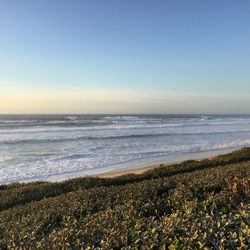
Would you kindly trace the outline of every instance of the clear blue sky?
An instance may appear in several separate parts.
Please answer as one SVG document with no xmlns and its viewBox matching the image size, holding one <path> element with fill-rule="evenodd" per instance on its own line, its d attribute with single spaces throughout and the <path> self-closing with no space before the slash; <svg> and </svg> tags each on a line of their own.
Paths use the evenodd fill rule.
<svg viewBox="0 0 250 250">
<path fill-rule="evenodd" d="M 56 0 L 21 0 L 2 0 L 0 6 L 0 90 L 7 101 L 11 98 L 11 91 L 17 92 L 22 90 L 39 91 L 55 91 L 58 100 L 61 91 L 77 92 L 82 91 L 109 91 L 113 93 L 132 92 L 143 92 L 143 102 L 147 102 L 148 93 L 162 93 L 176 97 L 176 105 L 183 95 L 196 96 L 207 96 L 214 98 L 225 97 L 224 111 L 229 114 L 232 98 L 237 99 L 237 107 L 234 112 L 244 113 L 248 110 L 242 110 L 242 105 L 250 102 L 250 1 L 216 0 L 193 1 L 141 0 L 74 0 L 70 1 Z M 1 112 L 14 112 L 10 106 L 6 106 Z M 204 102 L 204 112 L 216 112 L 208 108 Z M 190 113 L 197 111 L 190 106 L 190 110 L 184 111 Z M 179 108 L 172 111 L 181 112 L 181 104 Z M 75 112 L 74 108 L 65 111 Z M 172 112 L 167 108 L 165 112 Z M 93 103 L 95 98 L 93 93 Z"/>
</svg>

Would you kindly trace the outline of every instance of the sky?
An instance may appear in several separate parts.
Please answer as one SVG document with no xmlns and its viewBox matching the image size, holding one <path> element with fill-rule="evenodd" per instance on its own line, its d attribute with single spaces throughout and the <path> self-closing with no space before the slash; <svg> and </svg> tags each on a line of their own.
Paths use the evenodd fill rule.
<svg viewBox="0 0 250 250">
<path fill-rule="evenodd" d="M 0 113 L 142 113 L 246 113 L 250 113 L 250 2 L 246 0 L 195 0 L 170 0 L 53 0 L 1 0 L 0 5 Z"/>
</svg>

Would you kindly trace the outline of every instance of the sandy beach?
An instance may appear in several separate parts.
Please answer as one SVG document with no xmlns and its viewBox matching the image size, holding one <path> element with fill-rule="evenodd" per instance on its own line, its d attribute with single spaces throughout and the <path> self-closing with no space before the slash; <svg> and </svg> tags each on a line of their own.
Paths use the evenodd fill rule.
<svg viewBox="0 0 250 250">
<path fill-rule="evenodd" d="M 109 171 L 104 173 L 94 175 L 94 176 L 102 178 L 111 178 L 127 174 L 140 174 L 148 170 L 149 170 L 160 167 L 163 165 L 165 166 L 170 165 L 188 160 L 197 160 L 210 159 L 219 155 L 228 153 L 232 152 L 237 149 L 233 149 L 229 150 L 221 150 L 205 152 L 193 153 L 185 154 L 177 156 L 173 159 L 164 160 L 160 162 L 155 162 L 155 164 L 150 164 L 150 163 L 139 166 L 133 167 L 133 166 L 116 170 Z"/>
</svg>

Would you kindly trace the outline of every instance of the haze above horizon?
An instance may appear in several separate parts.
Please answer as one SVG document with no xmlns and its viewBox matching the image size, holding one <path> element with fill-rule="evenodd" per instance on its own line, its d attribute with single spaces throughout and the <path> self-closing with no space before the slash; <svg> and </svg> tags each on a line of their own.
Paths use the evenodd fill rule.
<svg viewBox="0 0 250 250">
<path fill-rule="evenodd" d="M 0 2 L 0 114 L 69 113 L 146 113 L 175 113 L 179 114 L 202 113 L 249 114 L 250 94 L 250 2 L 246 0 L 240 1 L 225 0 L 219 1 L 165 1 L 161 0 L 153 1 L 100 1 L 66 1 L 61 0 L 49 1 L 14 0 Z"/>
</svg>

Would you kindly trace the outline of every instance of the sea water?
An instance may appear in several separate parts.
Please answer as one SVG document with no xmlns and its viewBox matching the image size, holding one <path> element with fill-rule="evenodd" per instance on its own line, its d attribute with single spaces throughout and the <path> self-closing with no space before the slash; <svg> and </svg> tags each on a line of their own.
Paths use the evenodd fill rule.
<svg viewBox="0 0 250 250">
<path fill-rule="evenodd" d="M 11 182 L 56 179 L 62 177 L 95 174 L 124 167 L 161 159 L 173 159 L 179 155 L 183 154 L 233 149 L 250 145 L 250 116 L 243 115 L 127 115 L 0 115 L 0 183 L 7 183 Z"/>
</svg>

